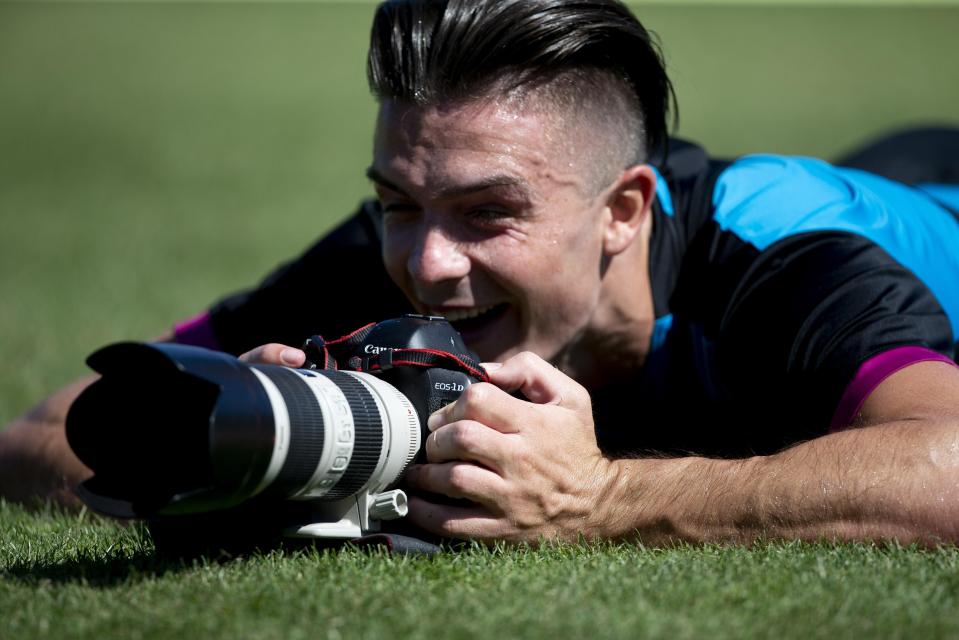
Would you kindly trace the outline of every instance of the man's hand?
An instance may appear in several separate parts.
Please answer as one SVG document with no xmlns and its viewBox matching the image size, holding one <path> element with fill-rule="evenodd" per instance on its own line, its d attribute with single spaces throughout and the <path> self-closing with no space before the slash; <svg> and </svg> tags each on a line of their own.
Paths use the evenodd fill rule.
<svg viewBox="0 0 959 640">
<path fill-rule="evenodd" d="M 475 501 L 477 506 L 445 506 L 412 496 L 409 516 L 417 525 L 444 536 L 490 540 L 609 538 L 668 544 L 679 540 L 748 543 L 760 539 L 897 540 L 905 544 L 959 542 L 959 369 L 942 363 L 918 363 L 893 375 L 878 387 L 864 406 L 859 428 L 811 440 L 775 455 L 736 460 L 698 458 L 605 460 L 596 447 L 586 391 L 538 358 L 522 354 L 491 374 L 496 385 L 474 385 L 460 400 L 434 415 L 427 444 L 428 464 L 412 469 L 409 478 L 414 488 Z M 506 393 L 518 389 L 533 402 L 519 401 Z"/>
<path fill-rule="evenodd" d="M 241 355 L 238 359 L 248 364 L 275 365 L 291 367 L 302 367 L 306 360 L 306 355 L 302 350 L 276 343 L 264 344 Z"/>
<path fill-rule="evenodd" d="M 483 540 L 536 541 L 543 539 L 574 540 L 581 536 L 601 537 L 603 494 L 610 480 L 610 463 L 598 448 L 595 438 L 589 394 L 584 388 L 534 354 L 521 353 L 499 366 L 488 366 L 492 384 L 482 383 L 471 385 L 457 401 L 436 412 L 429 420 L 430 434 L 426 441 L 427 464 L 413 466 L 407 476 L 407 484 L 417 489 L 474 502 L 473 507 L 438 504 L 420 496 L 410 496 L 410 520 L 422 528 L 442 536 Z M 518 391 L 527 401 L 509 395 Z"/>
</svg>

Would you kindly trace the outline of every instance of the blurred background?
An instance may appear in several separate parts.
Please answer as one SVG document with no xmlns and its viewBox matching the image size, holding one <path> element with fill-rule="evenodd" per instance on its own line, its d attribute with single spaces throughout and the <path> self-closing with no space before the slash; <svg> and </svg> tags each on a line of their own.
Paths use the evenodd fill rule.
<svg viewBox="0 0 959 640">
<path fill-rule="evenodd" d="M 84 372 L 83 357 L 110 340 L 150 338 L 234 289 L 252 285 L 276 264 L 295 255 L 372 192 L 362 173 L 369 162 L 374 104 L 365 86 L 365 46 L 374 2 L 170 3 L 0 2 L 0 426 L 54 388 Z M 959 2 L 723 2 L 631 2 L 642 21 L 659 35 L 680 102 L 680 133 L 722 156 L 764 151 L 832 157 L 884 131 L 922 123 L 959 123 Z"/>
</svg>

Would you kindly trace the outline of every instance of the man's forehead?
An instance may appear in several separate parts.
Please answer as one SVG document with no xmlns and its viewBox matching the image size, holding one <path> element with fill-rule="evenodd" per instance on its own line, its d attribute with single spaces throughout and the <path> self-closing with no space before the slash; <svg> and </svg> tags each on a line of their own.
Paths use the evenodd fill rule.
<svg viewBox="0 0 959 640">
<path fill-rule="evenodd" d="M 469 101 L 422 106 L 386 101 L 381 105 L 377 123 L 377 144 L 403 143 L 430 148 L 447 146 L 452 147 L 463 145 L 479 149 L 486 148 L 492 151 L 507 150 L 519 141 L 528 146 L 546 145 L 551 139 L 551 130 L 545 114 L 529 109 L 522 109 L 508 101 L 486 100 Z"/>
<path fill-rule="evenodd" d="M 381 105 L 374 148 L 373 177 L 402 179 L 437 187 L 445 183 L 453 189 L 457 183 L 479 183 L 485 181 L 502 181 L 504 176 L 511 176 L 514 183 L 533 182 L 543 178 L 567 184 L 573 180 L 573 167 L 565 146 L 556 144 L 554 126 L 547 114 L 512 103 L 484 100 L 464 103 L 418 106 L 389 102 Z"/>
</svg>

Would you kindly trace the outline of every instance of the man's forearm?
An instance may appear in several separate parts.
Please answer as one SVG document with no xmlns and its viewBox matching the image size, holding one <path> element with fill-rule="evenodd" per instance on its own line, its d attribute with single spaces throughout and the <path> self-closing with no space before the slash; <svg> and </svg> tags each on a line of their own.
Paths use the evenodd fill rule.
<svg viewBox="0 0 959 640">
<path fill-rule="evenodd" d="M 83 389 L 96 380 L 96 375 L 78 380 L 58 391 L 0 432 L 0 496 L 8 500 L 27 503 L 38 500 L 52 500 L 69 507 L 78 503 L 72 492 L 73 487 L 89 475 L 90 471 L 75 457 L 66 440 L 65 429 L 65 418 L 70 405 Z"/>
<path fill-rule="evenodd" d="M 678 540 L 748 542 L 763 538 L 853 540 L 895 539 L 904 543 L 919 542 L 927 544 L 959 540 L 959 425 L 952 419 L 901 422 L 847 431 L 803 443 L 776 455 L 739 460 L 684 458 L 669 460 L 618 460 L 613 463 L 613 479 L 605 509 L 606 537 L 661 543 Z"/>
</svg>

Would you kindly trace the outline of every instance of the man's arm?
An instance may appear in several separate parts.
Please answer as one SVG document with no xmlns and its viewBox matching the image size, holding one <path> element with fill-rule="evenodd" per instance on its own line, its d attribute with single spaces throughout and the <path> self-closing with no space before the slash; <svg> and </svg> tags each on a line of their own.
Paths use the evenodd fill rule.
<svg viewBox="0 0 959 640">
<path fill-rule="evenodd" d="M 40 501 L 51 501 L 66 506 L 80 506 L 72 491 L 73 488 L 91 473 L 74 455 L 67 442 L 65 434 L 65 417 L 71 403 L 89 384 L 96 380 L 97 376 L 88 376 L 65 386 L 9 425 L 0 434 L 0 497 L 10 501 L 25 503 Z"/>
<path fill-rule="evenodd" d="M 0 432 L 0 497 L 11 501 L 25 503 L 51 501 L 67 507 L 78 507 L 80 503 L 72 489 L 92 473 L 73 453 L 66 440 L 65 419 L 70 406 L 83 390 L 99 377 L 92 375 L 75 381 L 48 397 Z M 169 341 L 173 339 L 173 332 L 158 337 L 155 341 Z"/>
<path fill-rule="evenodd" d="M 526 353 L 505 363 L 491 377 L 502 389 L 476 384 L 459 401 L 435 414 L 426 447 L 430 463 L 413 468 L 410 483 L 423 490 L 475 500 L 476 507 L 447 506 L 412 497 L 410 516 L 417 524 L 436 533 L 458 537 L 536 541 L 541 538 L 631 539 L 659 545 L 677 540 L 750 542 L 762 538 L 860 540 L 894 539 L 904 543 L 959 542 L 959 368 L 939 362 L 920 362 L 891 375 L 869 396 L 855 429 L 815 439 L 775 455 L 739 460 L 719 460 L 700 458 L 609 460 L 603 457 L 592 438 L 592 419 L 586 390 L 539 359 Z M 532 403 L 517 400 L 503 391 L 520 390 Z"/>
<path fill-rule="evenodd" d="M 760 538 L 855 540 L 891 540 L 929 544 L 959 541 L 959 369 L 941 362 L 919 362 L 888 377 L 867 399 L 856 428 L 806 442 L 775 455 L 739 461 L 692 460 L 678 461 L 666 471 L 673 474 L 673 490 L 666 492 L 664 501 L 651 510 L 662 509 L 673 529 L 659 532 L 658 540 L 669 537 L 692 540 L 724 540 L 747 542 Z M 621 461 L 611 497 L 615 503 L 636 488 L 643 469 L 638 461 Z M 626 534 L 635 524 L 624 520 L 616 534 Z"/>
</svg>

